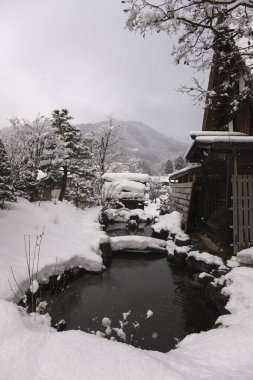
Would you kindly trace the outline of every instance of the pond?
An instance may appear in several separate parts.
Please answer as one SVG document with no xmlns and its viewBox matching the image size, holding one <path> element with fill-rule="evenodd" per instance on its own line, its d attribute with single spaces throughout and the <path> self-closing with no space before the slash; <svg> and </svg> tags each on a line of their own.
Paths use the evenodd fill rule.
<svg viewBox="0 0 253 380">
<path fill-rule="evenodd" d="M 63 318 L 67 324 L 67 329 L 80 329 L 87 332 L 104 330 L 101 322 L 104 317 L 110 318 L 112 322 L 112 327 L 119 327 L 119 320 L 122 320 L 122 313 L 130 310 L 129 323 L 125 328 L 128 342 L 133 331 L 132 322 L 137 321 L 142 321 L 145 317 L 147 310 L 153 310 L 153 316 L 142 323 L 140 328 L 136 332 L 133 343 L 134 346 L 144 349 L 155 350 L 166 352 L 175 347 L 176 343 L 190 333 L 195 333 L 212 328 L 218 316 L 217 310 L 206 294 L 204 287 L 194 280 L 192 273 L 183 268 L 177 267 L 168 262 L 166 257 L 161 257 L 155 254 L 115 254 L 108 270 L 100 274 L 91 274 L 87 273 L 67 287 L 54 301 L 49 310 L 54 324 Z M 110 235 L 120 234 L 115 224 L 113 230 L 118 232 Z"/>
</svg>

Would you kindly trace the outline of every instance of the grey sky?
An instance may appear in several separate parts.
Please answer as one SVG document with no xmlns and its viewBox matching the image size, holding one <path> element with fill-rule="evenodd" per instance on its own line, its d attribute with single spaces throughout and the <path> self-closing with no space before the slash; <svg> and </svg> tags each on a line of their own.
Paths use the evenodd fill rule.
<svg viewBox="0 0 253 380">
<path fill-rule="evenodd" d="M 7 126 L 10 116 L 32 118 L 39 113 L 49 115 L 54 108 L 69 108 L 77 123 L 95 122 L 103 119 L 106 114 L 113 113 L 116 118 L 142 121 L 162 132 L 181 140 L 188 140 L 187 131 L 201 128 L 203 109 L 194 107 L 191 99 L 174 91 L 183 82 L 189 81 L 193 73 L 188 67 L 174 65 L 170 54 L 172 42 L 167 35 L 161 33 L 148 36 L 144 39 L 139 35 L 125 30 L 123 8 L 120 0 L 0 0 L 0 44 L 1 48 L 0 71 L 0 128 Z"/>
</svg>

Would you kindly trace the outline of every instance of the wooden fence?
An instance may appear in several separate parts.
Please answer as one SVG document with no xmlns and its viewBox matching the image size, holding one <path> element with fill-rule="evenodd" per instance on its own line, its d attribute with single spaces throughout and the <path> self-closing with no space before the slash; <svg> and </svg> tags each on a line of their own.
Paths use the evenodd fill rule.
<svg viewBox="0 0 253 380">
<path fill-rule="evenodd" d="M 173 212 L 173 210 L 179 211 L 182 215 L 183 217 L 183 221 L 185 228 L 186 229 L 187 229 L 189 210 L 192 192 L 193 182 L 188 182 L 186 183 L 173 183 L 172 187 L 173 189 L 173 200 L 171 208 Z"/>
<path fill-rule="evenodd" d="M 241 175 L 235 176 L 235 174 L 232 178 L 232 189 L 233 211 L 233 243 L 234 253 L 253 245 L 253 175 Z"/>
</svg>

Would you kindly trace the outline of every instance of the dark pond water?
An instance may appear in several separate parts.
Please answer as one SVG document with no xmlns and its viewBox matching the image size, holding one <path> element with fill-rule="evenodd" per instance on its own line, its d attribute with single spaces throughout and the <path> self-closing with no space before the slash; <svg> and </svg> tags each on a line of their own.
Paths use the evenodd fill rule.
<svg viewBox="0 0 253 380">
<path fill-rule="evenodd" d="M 163 257 L 153 254 L 116 254 L 111 265 L 103 274 L 87 274 L 72 283 L 60 296 L 55 299 L 49 311 L 54 323 L 64 318 L 68 329 L 80 329 L 84 331 L 104 331 L 101 321 L 105 317 L 112 319 L 112 327 L 119 327 L 119 321 L 122 317 L 122 313 L 131 310 L 131 314 L 129 318 L 129 323 L 125 330 L 127 334 L 127 339 L 129 343 L 132 332 L 132 322 L 144 320 L 148 308 L 155 314 L 151 318 L 145 321 L 137 331 L 133 344 L 138 347 L 166 352 L 175 346 L 176 342 L 190 333 L 198 332 L 212 328 L 218 316 L 218 312 L 206 295 L 203 287 L 193 279 L 192 275 L 183 268 L 174 267 Z"/>
</svg>

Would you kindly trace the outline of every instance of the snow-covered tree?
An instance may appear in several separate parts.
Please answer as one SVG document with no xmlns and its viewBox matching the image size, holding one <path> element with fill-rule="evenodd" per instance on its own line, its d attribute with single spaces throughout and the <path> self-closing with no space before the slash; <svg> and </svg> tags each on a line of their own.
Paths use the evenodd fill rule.
<svg viewBox="0 0 253 380">
<path fill-rule="evenodd" d="M 46 146 L 54 139 L 55 135 L 50 120 L 43 116 L 38 116 L 32 121 L 16 118 L 10 119 L 11 126 L 2 131 L 1 135 L 6 149 L 10 164 L 12 179 L 17 195 L 25 197 L 31 200 L 36 200 L 38 194 L 36 194 L 36 187 L 38 180 L 38 172 L 44 159 Z"/>
<path fill-rule="evenodd" d="M 175 159 L 174 167 L 175 165 L 175 170 L 180 170 L 184 168 L 185 166 L 186 168 L 186 162 L 182 156 L 180 156 Z"/>
<path fill-rule="evenodd" d="M 169 174 L 173 172 L 173 164 L 171 160 L 169 158 L 166 163 L 165 170 L 165 174 Z"/>
<path fill-rule="evenodd" d="M 0 141 L 0 205 L 1 209 L 4 205 L 4 202 L 7 201 L 12 201 L 12 202 L 16 200 L 14 193 L 14 190 L 11 177 L 11 170 L 6 151 L 3 144 L 1 140 Z"/>
<path fill-rule="evenodd" d="M 63 171 L 63 174 L 61 182 L 61 191 L 59 196 L 59 200 L 62 201 L 65 195 L 69 178 L 68 198 L 76 203 L 84 202 L 84 199 L 88 201 L 92 187 L 90 182 L 93 177 L 93 170 L 91 164 L 86 161 L 91 158 L 90 151 L 86 144 L 88 140 L 83 138 L 79 129 L 71 124 L 70 123 L 71 117 L 67 109 L 63 109 L 61 110 L 54 110 L 52 116 L 52 126 L 56 131 L 56 135 L 60 136 L 63 143 L 63 152 L 61 161 L 59 163 Z"/>
<path fill-rule="evenodd" d="M 89 137 L 92 145 L 92 150 L 94 166 L 95 166 L 97 170 L 102 176 L 109 168 L 121 155 L 117 148 L 117 144 L 119 140 L 119 133 L 120 123 L 116 120 L 110 115 L 109 115 L 106 122 L 98 128 L 89 133 Z"/>
<path fill-rule="evenodd" d="M 214 64 L 224 73 L 217 88 L 205 90 L 199 80 L 195 78 L 191 87 L 182 86 L 181 90 L 190 94 L 198 101 L 206 101 L 210 105 L 217 94 L 222 99 L 230 97 L 231 103 L 235 101 L 234 94 L 230 96 L 230 89 L 236 85 L 241 75 L 247 81 L 250 75 L 248 68 L 253 67 L 253 2 L 249 0 L 168 0 L 164 1 L 124 0 L 125 10 L 127 16 L 126 25 L 131 30 L 138 30 L 143 36 L 148 31 L 153 29 L 158 32 L 165 31 L 169 36 L 177 37 L 174 43 L 173 55 L 176 63 L 182 62 L 200 71 L 208 69 Z M 251 86 L 246 86 L 243 92 L 251 94 Z M 225 75 L 229 68 L 229 75 Z"/>
</svg>

